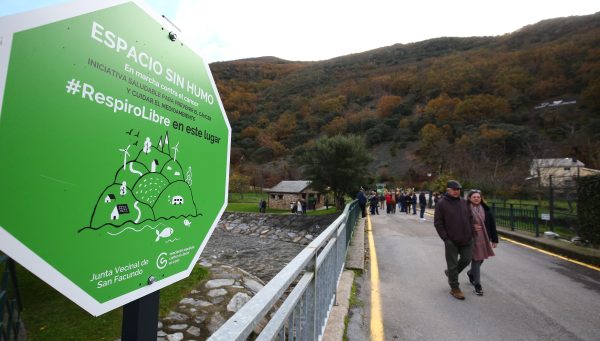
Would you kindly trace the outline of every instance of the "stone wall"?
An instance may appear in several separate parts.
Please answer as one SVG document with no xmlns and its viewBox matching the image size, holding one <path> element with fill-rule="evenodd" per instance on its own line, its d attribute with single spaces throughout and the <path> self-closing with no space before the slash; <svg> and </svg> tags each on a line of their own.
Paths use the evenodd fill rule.
<svg viewBox="0 0 600 341">
<path fill-rule="evenodd" d="M 303 194 L 305 195 L 305 200 L 308 204 L 310 195 L 313 194 L 316 201 L 316 208 L 320 208 L 325 206 L 325 194 L 311 193 L 269 193 L 268 203 L 268 207 L 276 209 L 281 209 L 290 210 L 290 202 L 297 202 L 301 198 Z M 280 195 L 282 198 L 278 199 Z"/>
<path fill-rule="evenodd" d="M 300 197 L 301 199 L 301 194 L 294 194 L 284 193 L 280 194 L 275 193 L 269 194 L 268 207 L 276 209 L 283 209 L 290 210 L 290 203 L 297 202 Z M 279 200 L 279 196 L 283 197 Z"/>
<path fill-rule="evenodd" d="M 262 238 L 274 239 L 296 243 L 307 244 L 335 220 L 340 214 L 314 215 L 296 215 L 288 214 L 284 215 L 276 214 L 250 213 L 236 212 L 225 212 L 218 224 L 218 228 L 237 234 L 253 236 L 258 236 Z"/>
</svg>

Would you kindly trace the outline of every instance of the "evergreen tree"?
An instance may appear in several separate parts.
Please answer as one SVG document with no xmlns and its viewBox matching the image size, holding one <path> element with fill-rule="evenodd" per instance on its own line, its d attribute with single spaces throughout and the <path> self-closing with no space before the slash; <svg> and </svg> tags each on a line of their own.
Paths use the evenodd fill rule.
<svg viewBox="0 0 600 341">
<path fill-rule="evenodd" d="M 304 172 L 307 179 L 311 181 L 311 187 L 322 192 L 328 189 L 333 192 L 336 202 L 336 207 L 341 210 L 344 205 L 344 195 L 349 195 L 353 197 L 364 182 L 367 172 L 367 167 L 371 159 L 368 154 L 366 147 L 364 138 L 353 135 L 346 136 L 338 135 L 333 137 L 324 137 L 319 139 L 310 147 L 306 151 L 303 155 L 299 157 L 299 161 L 304 168 Z"/>
</svg>

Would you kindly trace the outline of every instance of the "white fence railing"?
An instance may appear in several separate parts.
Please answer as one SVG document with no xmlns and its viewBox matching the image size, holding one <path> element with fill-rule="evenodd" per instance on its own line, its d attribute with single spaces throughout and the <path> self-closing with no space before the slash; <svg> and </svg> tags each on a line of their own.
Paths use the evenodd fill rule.
<svg viewBox="0 0 600 341">
<path fill-rule="evenodd" d="M 356 200 L 345 207 L 344 212 L 324 231 L 304 249 L 263 288 L 218 330 L 207 340 L 212 341 L 237 341 L 246 340 L 258 325 L 272 309 L 276 308 L 271 318 L 255 340 L 320 340 L 322 336 L 331 308 L 335 300 L 336 288 L 344 266 L 347 247 L 361 211 Z M 273 307 L 296 280 L 294 288 L 279 307 Z"/>
</svg>

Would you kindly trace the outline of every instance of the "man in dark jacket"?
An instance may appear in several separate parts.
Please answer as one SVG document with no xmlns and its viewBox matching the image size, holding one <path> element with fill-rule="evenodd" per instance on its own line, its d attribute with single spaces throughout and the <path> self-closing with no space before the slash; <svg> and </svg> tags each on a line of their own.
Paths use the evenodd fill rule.
<svg viewBox="0 0 600 341">
<path fill-rule="evenodd" d="M 361 214 L 362 218 L 365 218 L 366 216 L 366 205 L 367 199 L 364 193 L 364 189 L 362 186 L 357 194 L 357 196 L 358 202 L 361 210 Z"/>
<path fill-rule="evenodd" d="M 375 214 L 379 215 L 379 200 L 376 191 L 372 191 L 372 193 L 368 200 L 370 204 L 370 211 L 371 215 L 375 215 Z"/>
<path fill-rule="evenodd" d="M 434 220 L 434 225 L 440 238 L 444 241 L 447 266 L 446 274 L 451 289 L 450 294 L 454 297 L 462 300 L 465 298 L 459 287 L 458 275 L 471 262 L 472 248 L 472 234 L 471 213 L 467 201 L 460 197 L 461 186 L 459 182 L 451 179 L 447 184 L 447 191 L 440 199 L 435 207 Z"/>
<path fill-rule="evenodd" d="M 427 200 L 424 192 L 421 192 L 419 195 L 418 199 L 420 208 L 420 218 L 421 220 L 425 220 L 424 215 L 427 203 Z"/>
</svg>

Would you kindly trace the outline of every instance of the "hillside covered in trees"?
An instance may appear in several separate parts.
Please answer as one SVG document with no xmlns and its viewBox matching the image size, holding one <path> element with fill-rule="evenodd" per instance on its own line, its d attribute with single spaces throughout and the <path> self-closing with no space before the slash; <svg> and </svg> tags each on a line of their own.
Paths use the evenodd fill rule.
<svg viewBox="0 0 600 341">
<path fill-rule="evenodd" d="M 294 178 L 303 176 L 292 160 L 317 138 L 324 135 L 349 134 L 364 135 L 374 160 L 369 167 L 373 181 L 392 181 L 407 186 L 419 186 L 428 179 L 427 174 L 457 176 L 470 181 L 472 185 L 484 184 L 507 188 L 518 187 L 528 175 L 531 158 L 576 157 L 591 168 L 600 168 L 600 12 L 593 15 L 551 19 L 527 26 L 513 33 L 495 37 L 440 38 L 409 44 L 399 44 L 319 62 L 296 62 L 270 57 L 215 63 L 210 65 L 233 129 L 232 148 L 232 169 L 255 186 L 271 186 L 282 178 Z"/>
</svg>

